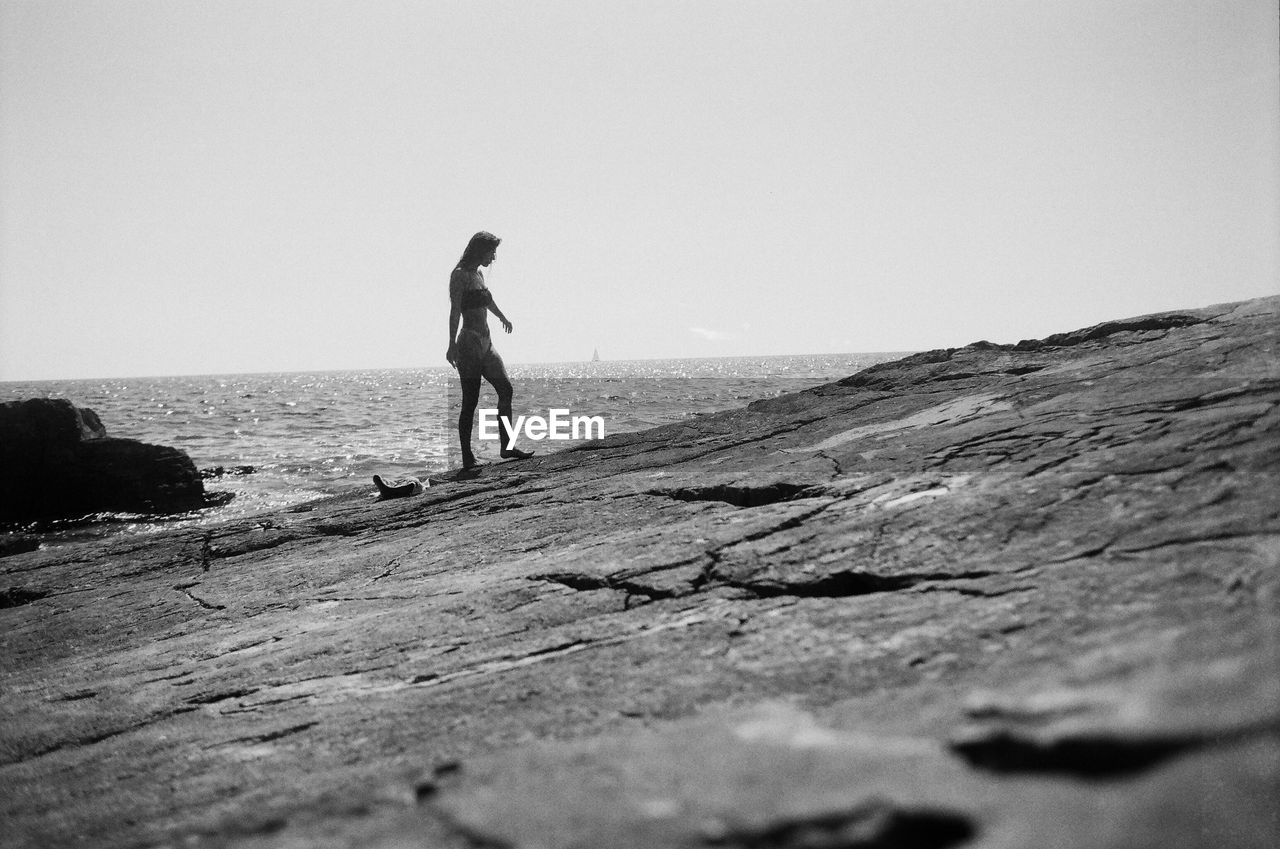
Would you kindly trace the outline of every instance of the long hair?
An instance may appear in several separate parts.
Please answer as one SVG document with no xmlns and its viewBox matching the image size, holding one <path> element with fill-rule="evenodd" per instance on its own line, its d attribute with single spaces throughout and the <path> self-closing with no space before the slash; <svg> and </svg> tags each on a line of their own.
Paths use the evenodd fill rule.
<svg viewBox="0 0 1280 849">
<path fill-rule="evenodd" d="M 486 231 L 481 231 L 472 236 L 458 262 L 456 267 L 472 268 L 477 267 L 481 256 L 488 250 L 497 247 L 500 243 L 501 239 Z"/>
</svg>

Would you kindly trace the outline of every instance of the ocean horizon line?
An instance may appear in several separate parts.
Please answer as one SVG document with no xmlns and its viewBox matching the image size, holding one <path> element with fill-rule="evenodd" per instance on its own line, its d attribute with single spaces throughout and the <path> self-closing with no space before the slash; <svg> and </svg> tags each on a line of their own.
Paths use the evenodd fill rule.
<svg viewBox="0 0 1280 849">
<path fill-rule="evenodd" d="M 452 372 L 452 368 L 446 364 L 437 366 L 367 366 L 309 369 L 291 369 L 235 372 L 220 371 L 160 374 L 100 375 L 77 377 L 53 377 L 7 378 L 0 381 L 0 386 L 21 384 L 118 380 L 153 380 L 195 378 L 229 378 L 321 374 L 338 374 L 368 372 L 407 372 L 411 371 Z M 618 359 L 603 358 L 595 363 L 591 359 L 551 361 L 514 362 L 507 364 L 511 369 L 573 365 L 600 366 L 631 363 L 732 361 L 814 357 L 872 357 L 907 356 L 917 352 L 921 349 L 905 349 L 898 351 L 873 351 L 777 354 L 752 354 L 690 357 L 649 357 Z"/>
</svg>

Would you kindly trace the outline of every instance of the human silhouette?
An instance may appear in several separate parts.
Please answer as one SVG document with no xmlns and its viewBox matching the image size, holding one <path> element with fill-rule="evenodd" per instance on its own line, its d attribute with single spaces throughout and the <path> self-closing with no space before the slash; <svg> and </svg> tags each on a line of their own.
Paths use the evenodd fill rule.
<svg viewBox="0 0 1280 849">
<path fill-rule="evenodd" d="M 512 447 L 507 427 L 502 420 L 511 420 L 513 389 L 502 359 L 492 344 L 487 318 L 491 311 L 501 323 L 506 333 L 512 333 L 513 326 L 496 304 L 480 270 L 494 262 L 500 238 L 482 230 L 472 237 L 451 275 L 448 362 L 458 370 L 462 391 L 462 403 L 458 421 L 458 430 L 464 470 L 473 468 L 478 464 L 471 448 L 471 437 L 482 378 L 488 381 L 497 393 L 502 458 L 523 459 L 533 454 Z"/>
</svg>

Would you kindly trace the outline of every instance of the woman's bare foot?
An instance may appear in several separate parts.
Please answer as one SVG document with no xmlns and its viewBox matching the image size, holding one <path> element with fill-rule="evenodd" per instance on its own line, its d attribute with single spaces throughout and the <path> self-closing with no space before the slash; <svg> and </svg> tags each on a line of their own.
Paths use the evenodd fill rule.
<svg viewBox="0 0 1280 849">
<path fill-rule="evenodd" d="M 526 459 L 532 457 L 534 452 L 511 448 L 512 449 L 505 449 L 500 452 L 500 457 L 504 459 Z"/>
</svg>

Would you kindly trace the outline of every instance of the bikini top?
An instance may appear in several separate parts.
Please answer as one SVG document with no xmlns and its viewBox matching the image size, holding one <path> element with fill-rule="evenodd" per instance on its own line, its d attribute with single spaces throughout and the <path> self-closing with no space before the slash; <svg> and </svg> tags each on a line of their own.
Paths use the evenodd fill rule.
<svg viewBox="0 0 1280 849">
<path fill-rule="evenodd" d="M 460 301 L 460 308 L 463 310 L 486 308 L 490 305 L 492 300 L 490 292 L 487 288 L 466 290 L 461 294 Z"/>
</svg>

